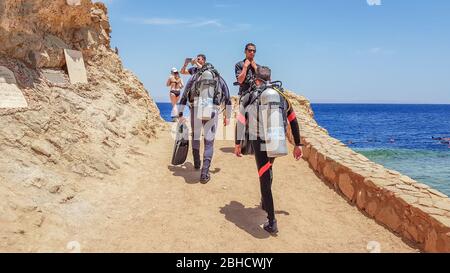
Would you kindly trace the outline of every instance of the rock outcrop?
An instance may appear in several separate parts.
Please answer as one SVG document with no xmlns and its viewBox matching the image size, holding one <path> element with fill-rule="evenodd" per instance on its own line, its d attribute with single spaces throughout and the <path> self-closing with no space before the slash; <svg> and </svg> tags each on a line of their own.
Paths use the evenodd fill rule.
<svg viewBox="0 0 450 273">
<path fill-rule="evenodd" d="M 30 227 L 38 228 L 42 223 L 45 204 L 66 202 L 75 196 L 80 187 L 76 182 L 78 177 L 104 178 L 118 170 L 135 151 L 134 143 L 145 143 L 156 137 L 159 129 L 164 127 L 159 111 L 141 82 L 129 71 L 124 68 L 120 59 L 110 48 L 110 28 L 104 4 L 81 0 L 79 5 L 69 5 L 67 0 L 0 0 L 0 64 L 13 72 L 19 86 L 28 103 L 29 108 L 0 109 L 0 227 L 0 236 L 3 232 L 26 233 Z M 65 69 L 64 48 L 83 51 L 89 84 L 70 84 Z M 53 81 L 46 76 L 49 72 L 59 75 L 59 80 Z M 13 230 L 4 230 L 9 224 L 17 227 Z"/>
<path fill-rule="evenodd" d="M 83 52 L 84 57 L 88 60 L 94 56 L 97 49 L 102 48 L 109 48 L 111 30 L 106 13 L 106 6 L 101 3 L 92 4 L 90 0 L 71 1 L 61 0 L 0 0 L 0 53 L 35 67 L 63 67 L 65 63 L 63 49 L 66 48 L 79 50 Z M 79 6 L 75 4 L 69 2 L 80 2 Z"/>
</svg>

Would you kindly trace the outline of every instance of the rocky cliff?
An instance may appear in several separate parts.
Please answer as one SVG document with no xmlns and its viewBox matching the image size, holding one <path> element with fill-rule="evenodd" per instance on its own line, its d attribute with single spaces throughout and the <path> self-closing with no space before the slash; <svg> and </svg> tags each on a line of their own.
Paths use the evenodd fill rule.
<svg viewBox="0 0 450 273">
<path fill-rule="evenodd" d="M 65 48 L 81 50 L 86 60 L 92 58 L 100 48 L 105 49 L 109 48 L 111 30 L 106 13 L 106 8 L 104 4 L 100 3 L 93 4 L 87 0 L 77 1 L 55 0 L 0 0 L 0 53 L 35 67 L 61 67 L 65 65 L 63 50 Z"/>
<path fill-rule="evenodd" d="M 4 228 L 14 222 L 14 232 L 24 232 L 30 221 L 39 227 L 44 204 L 62 202 L 71 198 L 80 187 L 77 183 L 77 177 L 91 177 L 102 179 L 120 169 L 125 161 L 124 156 L 133 156 L 135 143 L 146 143 L 157 135 L 158 130 L 164 126 L 156 106 L 141 82 L 129 71 L 124 68 L 120 59 L 110 48 L 110 30 L 106 7 L 100 3 L 95 4 L 87 0 L 77 1 L 55 0 L 0 0 L 0 65 L 12 71 L 23 94 L 28 103 L 29 108 L 0 109 L 0 225 Z M 65 67 L 64 48 L 83 51 L 89 84 L 69 84 Z M 55 82 L 46 77 L 47 69 L 59 75 L 59 81 Z M 22 217 L 30 212 L 33 217 Z"/>
</svg>

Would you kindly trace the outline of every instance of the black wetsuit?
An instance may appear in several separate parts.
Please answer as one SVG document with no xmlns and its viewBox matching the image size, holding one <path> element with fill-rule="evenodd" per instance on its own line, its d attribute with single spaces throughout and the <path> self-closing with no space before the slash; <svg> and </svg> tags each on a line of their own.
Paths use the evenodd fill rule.
<svg viewBox="0 0 450 273">
<path fill-rule="evenodd" d="M 256 72 L 254 68 L 250 65 L 247 69 L 247 72 L 246 77 L 243 83 L 241 85 L 240 83 L 239 91 L 238 95 L 242 95 L 247 91 L 249 90 L 251 86 L 251 82 L 254 80 Z M 244 68 L 244 64 L 246 60 L 245 58 L 243 61 L 238 62 L 235 66 L 235 72 L 236 80 L 242 72 Z M 258 63 L 256 67 L 259 67 Z"/>
<path fill-rule="evenodd" d="M 260 148 L 265 143 L 259 135 L 260 129 L 258 128 L 255 133 L 250 132 L 250 137 L 254 152 L 260 182 L 260 186 L 262 198 L 262 207 L 268 214 L 268 219 L 271 224 L 275 219 L 275 214 L 274 205 L 271 187 L 272 186 L 273 174 L 272 168 L 275 158 L 269 158 L 266 151 Z M 235 140 L 235 144 L 240 144 L 240 140 L 245 136 L 246 125 L 249 120 L 247 119 L 256 119 L 256 123 L 259 124 L 258 111 L 249 111 L 248 109 L 255 104 L 259 103 L 259 100 L 255 99 L 258 91 L 252 90 L 249 95 L 241 97 L 238 116 L 238 120 L 236 128 Z M 290 125 L 294 140 L 296 146 L 300 146 L 301 142 L 299 126 L 296 116 L 295 111 L 287 108 L 287 103 L 283 97 L 282 101 L 284 101 L 286 118 Z"/>
</svg>

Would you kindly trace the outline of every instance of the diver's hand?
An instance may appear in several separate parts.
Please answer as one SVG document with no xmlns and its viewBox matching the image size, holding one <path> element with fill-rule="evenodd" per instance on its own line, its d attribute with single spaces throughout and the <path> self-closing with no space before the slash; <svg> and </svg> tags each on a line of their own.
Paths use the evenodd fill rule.
<svg viewBox="0 0 450 273">
<path fill-rule="evenodd" d="M 244 68 L 248 68 L 252 63 L 250 60 L 246 59 L 244 63 Z"/>
<path fill-rule="evenodd" d="M 256 72 L 257 68 L 257 65 L 255 60 L 252 60 L 251 65 L 254 69 Z"/>
<path fill-rule="evenodd" d="M 303 152 L 301 146 L 296 146 L 294 149 L 293 155 L 296 161 L 297 159 L 297 161 L 300 160 L 303 156 Z"/>
<path fill-rule="evenodd" d="M 234 152 L 237 157 L 242 157 L 241 149 L 241 145 L 235 145 L 235 152 Z"/>
</svg>

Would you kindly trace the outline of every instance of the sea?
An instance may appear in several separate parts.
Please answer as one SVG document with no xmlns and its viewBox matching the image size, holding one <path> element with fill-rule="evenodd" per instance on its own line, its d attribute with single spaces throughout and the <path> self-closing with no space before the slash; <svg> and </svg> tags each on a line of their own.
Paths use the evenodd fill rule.
<svg viewBox="0 0 450 273">
<path fill-rule="evenodd" d="M 398 171 L 434 188 L 450 196 L 450 105 L 423 105 L 401 104 L 311 104 L 318 124 L 327 129 L 331 136 L 343 142 L 350 148 L 364 155 L 373 161 L 393 170 Z M 170 122 L 171 103 L 157 103 L 163 119 Z"/>
</svg>

